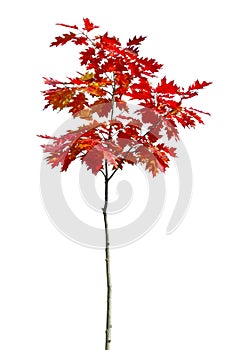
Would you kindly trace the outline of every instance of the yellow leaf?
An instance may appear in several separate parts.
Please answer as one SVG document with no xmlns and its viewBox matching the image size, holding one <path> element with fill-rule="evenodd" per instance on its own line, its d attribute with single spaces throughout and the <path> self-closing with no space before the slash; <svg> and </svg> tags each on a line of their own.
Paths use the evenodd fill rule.
<svg viewBox="0 0 233 350">
<path fill-rule="evenodd" d="M 83 81 L 89 80 L 94 78 L 94 72 L 86 72 L 81 78 L 82 82 Z"/>
</svg>

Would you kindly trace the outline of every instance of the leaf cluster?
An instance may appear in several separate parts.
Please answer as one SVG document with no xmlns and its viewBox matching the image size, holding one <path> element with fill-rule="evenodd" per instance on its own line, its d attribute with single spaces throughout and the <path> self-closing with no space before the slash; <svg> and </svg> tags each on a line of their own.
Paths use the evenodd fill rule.
<svg viewBox="0 0 233 350">
<path fill-rule="evenodd" d="M 157 76 L 163 66 L 154 59 L 140 56 L 140 47 L 146 37 L 140 36 L 131 38 L 124 46 L 116 36 L 110 36 L 108 32 L 101 35 L 92 34 L 100 27 L 93 24 L 89 19 L 85 18 L 81 27 L 75 25 L 57 24 L 66 28 L 68 32 L 56 37 L 50 47 L 71 43 L 79 47 L 79 62 L 84 70 L 62 82 L 52 78 L 44 78 L 44 83 L 50 87 L 42 92 L 46 103 L 45 108 L 51 107 L 58 111 L 65 109 L 75 118 L 83 119 L 84 124 L 60 137 L 40 136 L 51 141 L 47 144 L 42 145 L 44 152 L 48 153 L 47 160 L 52 167 L 60 165 L 62 171 L 66 171 L 72 161 L 78 158 L 95 174 L 104 169 L 104 162 L 112 167 L 113 172 L 111 176 L 126 163 L 134 165 L 140 163 L 154 176 L 160 171 L 165 171 L 169 164 L 169 158 L 176 156 L 175 149 L 161 142 L 162 135 L 166 134 L 168 141 L 172 138 L 179 139 L 178 125 L 194 128 L 197 122 L 203 123 L 202 116 L 206 113 L 191 107 L 186 107 L 184 101 L 198 95 L 198 91 L 212 83 L 195 81 L 188 88 L 180 87 L 173 81 L 168 81 L 165 75 L 161 80 Z M 129 103 L 139 106 L 137 113 L 130 113 Z"/>
</svg>

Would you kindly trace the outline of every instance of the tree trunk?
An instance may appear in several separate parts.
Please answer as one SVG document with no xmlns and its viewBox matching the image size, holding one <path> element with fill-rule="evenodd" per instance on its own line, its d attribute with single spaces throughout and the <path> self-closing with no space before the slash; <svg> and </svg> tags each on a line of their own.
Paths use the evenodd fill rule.
<svg viewBox="0 0 233 350">
<path fill-rule="evenodd" d="M 108 169 L 107 162 L 105 162 L 105 202 L 103 210 L 104 221 L 105 227 L 105 256 L 106 268 L 107 290 L 107 302 L 106 323 L 106 329 L 105 346 L 105 350 L 110 350 L 111 336 L 111 327 L 112 329 L 111 320 L 111 300 L 112 288 L 111 284 L 110 263 L 110 257 L 109 244 L 110 246 L 109 240 L 108 223 L 107 218 L 108 196 L 108 185 L 109 181 L 108 176 Z"/>
</svg>

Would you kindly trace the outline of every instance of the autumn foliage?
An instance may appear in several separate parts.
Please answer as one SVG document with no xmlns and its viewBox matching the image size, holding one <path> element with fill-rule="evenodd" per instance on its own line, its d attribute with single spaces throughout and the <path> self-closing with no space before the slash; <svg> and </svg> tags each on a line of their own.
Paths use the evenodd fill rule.
<svg viewBox="0 0 233 350">
<path fill-rule="evenodd" d="M 66 134 L 59 137 L 38 135 L 51 141 L 41 147 L 48 154 L 47 161 L 53 167 L 61 165 L 61 171 L 66 171 L 72 161 L 78 158 L 95 174 L 103 170 L 106 163 L 112 168 L 112 174 L 127 164 L 144 164 L 146 169 L 154 176 L 160 171 L 164 172 L 168 166 L 170 157 L 176 156 L 175 149 L 162 142 L 161 138 L 165 135 L 168 141 L 173 138 L 179 139 L 178 127 L 179 123 L 183 127 L 195 127 L 196 123 L 203 123 L 202 118 L 204 112 L 187 106 L 186 100 L 196 96 L 200 90 L 211 83 L 196 81 L 187 88 L 180 87 L 173 81 L 168 81 L 166 77 L 158 78 L 162 65 L 152 58 L 141 57 L 139 52 L 141 44 L 146 38 L 141 36 L 130 38 L 126 44 L 122 44 L 119 39 L 106 33 L 100 35 L 94 34 L 99 27 L 86 18 L 82 26 L 57 24 L 65 28 L 67 32 L 55 38 L 51 45 L 55 47 L 71 43 L 79 47 L 79 61 L 82 71 L 64 81 L 59 81 L 52 78 L 44 78 L 44 82 L 49 88 L 42 92 L 46 103 L 45 108 L 51 107 L 58 111 L 65 109 L 75 118 L 83 119 L 83 125 L 78 126 L 76 130 L 69 130 Z M 133 104 L 138 107 L 134 113 L 130 113 L 129 105 Z"/>
</svg>

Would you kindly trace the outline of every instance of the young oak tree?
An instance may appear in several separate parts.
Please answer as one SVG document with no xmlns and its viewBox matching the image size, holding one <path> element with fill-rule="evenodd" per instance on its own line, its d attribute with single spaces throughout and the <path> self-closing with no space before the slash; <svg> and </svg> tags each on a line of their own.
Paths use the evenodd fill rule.
<svg viewBox="0 0 233 350">
<path fill-rule="evenodd" d="M 178 125 L 195 128 L 196 122 L 203 124 L 202 115 L 209 114 L 188 106 L 186 100 L 198 95 L 198 91 L 212 83 L 196 81 L 187 88 L 181 87 L 166 78 L 158 79 L 157 74 L 163 66 L 154 59 L 139 56 L 140 45 L 147 37 L 135 36 L 124 45 L 115 36 L 111 36 L 107 33 L 100 35 L 93 34 L 93 30 L 100 28 L 91 22 L 88 18 L 84 18 L 82 26 L 57 24 L 66 28 L 68 32 L 55 38 L 50 46 L 55 47 L 69 43 L 80 47 L 79 62 L 84 70 L 62 82 L 52 78 L 44 78 L 45 84 L 50 85 L 48 89 L 42 92 L 46 103 L 45 108 L 50 106 L 55 110 L 59 111 L 66 108 L 73 117 L 83 120 L 83 124 L 59 137 L 38 135 L 49 140 L 48 144 L 42 145 L 43 151 L 48 154 L 47 161 L 52 167 L 61 166 L 61 171 L 66 171 L 71 163 L 78 158 L 95 175 L 102 173 L 105 185 L 105 200 L 103 210 L 105 233 L 105 252 L 107 287 L 107 305 L 105 345 L 105 350 L 110 350 L 111 334 L 111 295 L 110 254 L 110 240 L 107 217 L 108 205 L 109 183 L 116 172 L 123 169 L 124 164 L 142 164 L 154 177 L 159 171 L 164 172 L 169 165 L 169 157 L 176 157 L 175 148 L 169 147 L 168 141 L 172 139 L 179 140 Z M 136 113 L 130 113 L 129 102 L 138 106 Z M 167 144 L 160 140 L 166 134 Z"/>
</svg>

